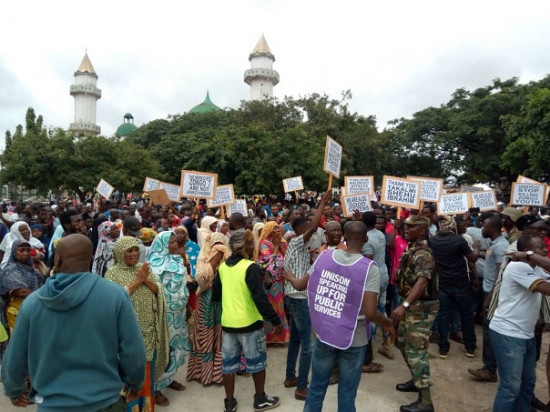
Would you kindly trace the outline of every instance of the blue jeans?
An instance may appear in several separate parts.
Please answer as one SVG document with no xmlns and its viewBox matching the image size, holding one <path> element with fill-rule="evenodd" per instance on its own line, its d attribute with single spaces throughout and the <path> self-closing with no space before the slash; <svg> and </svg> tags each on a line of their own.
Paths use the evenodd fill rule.
<svg viewBox="0 0 550 412">
<path fill-rule="evenodd" d="M 490 321 L 487 317 L 485 312 L 483 315 L 483 348 L 482 353 L 483 369 L 489 370 L 490 372 L 495 373 L 497 372 L 497 364 L 493 347 L 491 340 L 489 325 L 490 325 Z M 484 293 L 484 298 L 486 299 L 489 293 Z"/>
<path fill-rule="evenodd" d="M 290 323 L 290 337 L 287 355 L 286 379 L 292 379 L 296 377 L 296 365 L 299 353 L 300 351 L 300 361 L 298 371 L 297 389 L 303 389 L 307 388 L 308 382 L 308 377 L 311 364 L 312 348 L 312 338 L 311 323 L 307 299 L 299 299 L 288 297 L 286 302 L 289 313 Z"/>
<path fill-rule="evenodd" d="M 363 362 L 365 354 L 365 346 L 357 347 L 351 347 L 345 350 L 340 350 L 325 344 L 316 339 L 313 356 L 312 369 L 312 379 L 303 412 L 321 412 L 326 392 L 333 369 L 337 361 L 339 371 L 338 394 L 338 412 L 356 412 L 355 400 L 358 387 L 361 379 Z"/>
<path fill-rule="evenodd" d="M 474 327 L 474 314 L 472 310 L 472 290 L 469 285 L 464 287 L 451 288 L 440 290 L 439 295 L 440 307 L 438 315 L 439 337 L 439 347 L 441 352 L 448 352 L 450 347 L 449 340 L 449 331 L 453 309 L 460 314 L 464 344 L 467 351 L 474 351 L 476 347 L 476 339 Z"/>
<path fill-rule="evenodd" d="M 398 285 L 389 284 L 388 287 L 388 297 L 391 303 L 390 309 L 390 313 L 396 308 L 400 305 L 401 299 L 401 298 L 398 293 Z"/>
<path fill-rule="evenodd" d="M 535 386 L 536 378 L 535 367 L 536 369 L 536 345 L 535 338 L 527 339 L 522 339 L 506 336 L 492 330 L 489 330 L 490 337 L 493 347 L 498 367 L 500 380 L 492 411 L 505 412 L 529 412 Z"/>
</svg>

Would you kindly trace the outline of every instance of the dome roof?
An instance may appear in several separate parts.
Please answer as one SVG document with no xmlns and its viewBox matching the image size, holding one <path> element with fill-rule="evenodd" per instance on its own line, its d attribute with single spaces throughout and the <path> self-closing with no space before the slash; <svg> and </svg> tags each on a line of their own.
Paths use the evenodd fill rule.
<svg viewBox="0 0 550 412">
<path fill-rule="evenodd" d="M 116 135 L 120 137 L 124 137 L 128 135 L 137 129 L 133 122 L 133 117 L 130 113 L 126 113 L 124 116 L 124 123 L 122 124 L 117 128 Z"/>
<path fill-rule="evenodd" d="M 221 111 L 222 109 L 211 102 L 209 95 L 209 92 L 207 91 L 206 97 L 204 101 L 201 103 L 195 106 L 189 110 L 189 113 L 202 113 L 214 111 Z"/>
</svg>

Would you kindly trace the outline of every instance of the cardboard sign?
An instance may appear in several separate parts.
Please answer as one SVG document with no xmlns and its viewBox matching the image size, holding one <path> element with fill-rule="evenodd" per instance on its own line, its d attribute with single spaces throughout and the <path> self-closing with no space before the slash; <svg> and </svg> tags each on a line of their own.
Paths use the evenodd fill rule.
<svg viewBox="0 0 550 412">
<path fill-rule="evenodd" d="M 494 190 L 490 190 L 492 191 L 474 192 L 470 193 L 471 204 L 472 208 L 479 208 L 480 211 L 493 210 L 497 210 L 497 203 L 496 194 Z"/>
<path fill-rule="evenodd" d="M 438 214 L 442 215 L 449 214 L 461 214 L 469 211 L 469 193 L 465 192 L 456 193 L 441 195 L 440 200 L 437 205 L 438 209 Z"/>
<path fill-rule="evenodd" d="M 485 190 L 481 187 L 470 186 L 462 185 L 460 189 L 461 192 L 481 192 Z"/>
<path fill-rule="evenodd" d="M 217 207 L 231 204 L 235 202 L 234 191 L 233 184 L 218 186 L 216 190 L 215 199 L 208 199 L 207 202 L 208 207 Z"/>
<path fill-rule="evenodd" d="M 544 184 L 534 183 L 518 183 L 514 182 L 512 185 L 511 201 L 511 205 L 522 206 L 544 206 L 545 202 L 545 196 L 546 188 Z"/>
<path fill-rule="evenodd" d="M 407 176 L 407 179 L 421 182 L 420 195 L 420 200 L 423 201 L 434 202 L 438 202 L 441 195 L 441 191 L 443 187 L 443 179 L 424 177 L 411 176 Z"/>
<path fill-rule="evenodd" d="M 374 195 L 374 185 L 373 176 L 346 176 L 345 181 L 346 193 L 350 195 L 354 195 L 367 193 L 371 196 Z"/>
<path fill-rule="evenodd" d="M 214 199 L 215 195 L 215 190 L 217 186 L 217 174 L 182 170 L 181 175 L 181 197 Z"/>
<path fill-rule="evenodd" d="M 418 209 L 420 200 L 420 188 L 421 184 L 420 182 L 406 179 L 389 176 L 384 176 L 383 180 L 381 198 L 381 203 L 394 206 Z"/>
<path fill-rule="evenodd" d="M 370 195 L 367 193 L 357 195 L 349 195 L 341 197 L 342 205 L 344 216 L 348 217 L 353 215 L 354 211 L 357 210 L 360 212 L 371 211 L 372 209 L 370 201 Z"/>
<path fill-rule="evenodd" d="M 228 206 L 228 213 L 230 217 L 233 213 L 240 213 L 244 216 L 247 217 L 248 215 L 248 211 L 246 201 L 242 199 L 237 200 Z"/>
<path fill-rule="evenodd" d="M 168 195 L 165 189 L 155 189 L 157 190 L 152 190 L 147 192 L 151 200 L 152 204 L 157 205 L 168 205 L 170 204 L 170 200 Z"/>
<path fill-rule="evenodd" d="M 324 164 L 324 171 L 328 173 L 337 178 L 341 177 L 340 176 L 340 172 L 343 149 L 342 146 L 329 136 L 327 134 L 326 141 L 325 153 Z"/>
<path fill-rule="evenodd" d="M 161 182 L 159 180 L 148 177 L 146 177 L 145 180 L 144 184 L 143 191 L 146 192 L 159 189 L 159 186 Z"/>
<path fill-rule="evenodd" d="M 159 189 L 163 189 L 166 191 L 168 198 L 172 201 L 178 202 L 180 199 L 180 186 L 178 185 L 168 183 L 164 182 L 160 182 L 159 185 Z"/>
<path fill-rule="evenodd" d="M 298 177 L 293 177 L 284 179 L 282 180 L 285 193 L 292 192 L 305 189 L 304 188 L 302 178 L 301 176 L 296 176 Z"/>
<path fill-rule="evenodd" d="M 96 188 L 96 191 L 102 196 L 106 199 L 109 200 L 114 190 L 114 187 L 112 186 L 107 182 L 103 179 L 101 179 Z"/>
<path fill-rule="evenodd" d="M 530 183 L 539 184 L 541 183 L 537 181 L 526 177 L 518 174 L 517 183 Z"/>
</svg>

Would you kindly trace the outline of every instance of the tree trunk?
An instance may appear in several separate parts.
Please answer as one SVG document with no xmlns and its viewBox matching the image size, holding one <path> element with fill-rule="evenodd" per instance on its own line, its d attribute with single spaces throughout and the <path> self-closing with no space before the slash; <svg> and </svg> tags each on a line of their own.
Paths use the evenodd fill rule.
<svg viewBox="0 0 550 412">
<path fill-rule="evenodd" d="M 77 187 L 73 189 L 77 195 L 78 195 L 81 202 L 84 202 L 85 200 L 85 193 L 81 191 L 78 187 Z"/>
</svg>

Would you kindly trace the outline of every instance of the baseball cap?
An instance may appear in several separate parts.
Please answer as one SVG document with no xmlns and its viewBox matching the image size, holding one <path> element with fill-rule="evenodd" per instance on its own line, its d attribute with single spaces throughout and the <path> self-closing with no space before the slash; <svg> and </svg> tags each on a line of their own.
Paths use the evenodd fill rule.
<svg viewBox="0 0 550 412">
<path fill-rule="evenodd" d="M 515 223 L 516 223 L 518 219 L 522 216 L 522 212 L 516 208 L 512 207 L 506 207 L 500 213 L 506 216 L 510 217 L 511 220 Z"/>
<path fill-rule="evenodd" d="M 137 218 L 130 216 L 125 219 L 123 225 L 123 231 L 135 237 L 138 237 L 142 235 L 141 231 L 142 227 L 141 223 Z"/>
</svg>

